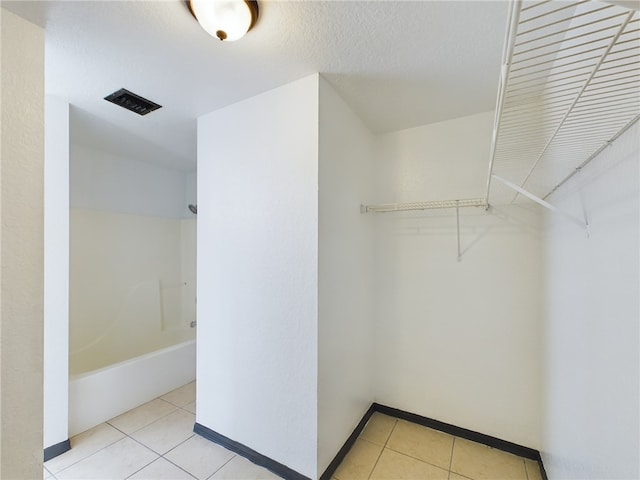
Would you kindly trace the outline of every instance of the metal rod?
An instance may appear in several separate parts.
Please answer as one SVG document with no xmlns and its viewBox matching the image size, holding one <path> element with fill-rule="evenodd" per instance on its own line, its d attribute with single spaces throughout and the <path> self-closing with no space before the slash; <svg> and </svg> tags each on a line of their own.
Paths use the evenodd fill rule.
<svg viewBox="0 0 640 480">
<path fill-rule="evenodd" d="M 519 108 L 514 107 L 510 108 L 508 112 L 505 113 L 509 118 L 521 116 L 523 114 L 530 115 L 528 114 L 541 113 L 548 114 L 554 113 L 556 109 L 562 108 L 564 112 L 564 107 L 570 105 L 573 101 L 561 100 L 557 101 L 547 103 L 549 104 L 528 105 L 530 104 L 518 106 Z"/>
<path fill-rule="evenodd" d="M 604 90 L 608 88 L 613 88 L 626 85 L 632 85 L 637 83 L 640 81 L 640 77 L 637 78 L 632 81 L 630 81 L 619 83 L 614 83 L 617 81 L 611 81 L 609 85 L 599 86 L 594 88 L 593 89 L 591 85 L 589 85 L 589 93 L 596 91 Z M 615 90 L 618 91 L 620 90 Z"/>
<path fill-rule="evenodd" d="M 634 67 L 629 69 L 615 72 L 613 72 L 602 74 L 601 73 L 601 72 L 606 69 L 600 69 L 597 76 L 595 78 L 599 79 L 609 77 L 620 75 L 624 75 L 624 74 L 632 72 L 636 72 L 636 76 L 638 73 L 637 67 Z M 636 64 L 639 62 L 635 62 Z M 619 68 L 621 67 L 616 67 Z"/>
<path fill-rule="evenodd" d="M 551 36 L 563 34 L 570 31 L 578 29 L 595 24 L 600 23 L 611 20 L 626 14 L 626 12 L 621 12 L 610 16 L 602 18 L 586 23 L 574 26 L 538 37 L 529 40 L 515 43 L 516 48 L 526 44 L 534 42 Z"/>
<path fill-rule="evenodd" d="M 612 118 L 619 118 L 625 114 L 634 114 L 638 112 L 639 108 L 635 105 L 623 108 L 618 108 L 614 110 L 603 108 L 583 112 L 579 115 L 572 115 L 570 121 L 565 122 L 565 127 L 570 127 L 574 128 L 583 125 L 588 126 L 592 122 L 598 124 L 603 124 L 602 120 L 608 120 Z"/>
<path fill-rule="evenodd" d="M 514 72 L 520 71 L 524 69 L 531 68 L 551 63 L 555 64 L 555 63 L 559 61 L 576 57 L 582 57 L 583 55 L 588 53 L 600 51 L 606 48 L 606 46 L 599 47 L 593 48 L 580 52 L 563 56 L 559 56 L 555 58 L 541 62 L 523 66 L 518 68 L 513 69 Z M 600 58 L 600 55 L 598 55 L 593 58 Z M 587 58 L 583 60 L 588 60 Z M 518 63 L 523 63 L 522 61 Z"/>
<path fill-rule="evenodd" d="M 537 73 L 542 73 L 542 75 L 534 76 L 536 74 L 530 74 L 518 76 L 517 78 L 524 78 L 523 80 L 516 82 L 510 82 L 510 86 L 515 86 L 534 81 L 542 79 L 551 82 L 559 81 L 584 75 L 585 76 L 585 72 L 579 73 L 556 79 L 549 79 L 557 75 L 562 75 L 566 73 L 572 73 L 577 72 L 581 70 L 585 70 L 591 67 L 587 65 L 577 68 L 569 69 L 565 71 L 561 71 L 550 73 L 546 73 L 553 69 L 547 69 L 543 71 Z M 586 74 L 588 74 L 590 70 L 587 70 Z M 515 79 L 516 75 L 511 77 Z"/>
<path fill-rule="evenodd" d="M 572 96 L 574 91 L 578 91 L 581 87 L 575 86 L 573 87 L 565 88 L 555 91 L 551 91 L 535 92 L 528 94 L 515 96 L 516 102 L 510 101 L 509 104 L 519 104 L 522 102 L 526 102 L 535 99 L 555 99 L 562 98 L 568 96 Z M 562 92 L 571 92 L 565 94 Z"/>
<path fill-rule="evenodd" d="M 569 78 L 574 78 L 578 77 L 578 80 L 571 80 L 564 83 L 560 83 L 556 85 L 551 86 L 551 85 L 564 80 L 569 80 L 566 78 L 561 78 L 554 80 L 544 81 L 544 78 L 541 82 L 517 88 L 509 88 L 508 94 L 510 95 L 516 92 L 525 91 L 532 88 L 537 87 L 543 87 L 538 90 L 542 91 L 546 88 L 555 88 L 569 85 L 582 82 L 580 77 L 584 77 L 586 74 L 577 74 L 575 75 L 571 75 Z M 520 82 L 522 83 L 526 83 L 528 82 Z"/>
<path fill-rule="evenodd" d="M 611 5 L 607 5 L 602 7 L 586 12 L 561 19 L 554 22 L 537 27 L 518 33 L 518 36 L 522 35 L 526 35 L 533 32 L 559 24 L 565 23 L 576 19 L 582 17 L 594 14 L 614 7 Z"/>
<path fill-rule="evenodd" d="M 583 95 L 579 103 L 580 106 L 589 104 L 589 102 L 595 101 L 599 101 L 605 99 L 609 99 L 623 97 L 627 97 L 635 92 L 628 89 L 621 89 L 624 93 L 613 95 L 602 96 L 601 97 L 602 93 L 598 93 L 591 95 Z M 608 92 L 611 93 L 617 93 L 615 92 Z M 597 98 L 591 98 L 593 97 L 599 97 Z"/>
<path fill-rule="evenodd" d="M 625 64 L 608 67 L 599 69 L 599 72 L 601 72 L 618 68 L 620 68 L 632 65 L 638 65 L 636 64 L 640 63 L 640 57 L 638 60 L 631 62 Z M 604 62 L 603 64 L 607 63 L 608 62 Z"/>
<path fill-rule="evenodd" d="M 533 60 L 547 56 L 557 54 L 558 52 L 562 52 L 567 51 L 573 49 L 579 48 L 596 43 L 606 41 L 610 39 L 612 35 L 603 37 L 574 45 L 569 46 L 551 51 L 537 55 L 529 57 L 524 58 L 513 63 L 520 63 Z M 544 48 L 542 47 L 538 47 L 537 49 Z M 604 47 L 598 47 L 603 49 Z M 561 58 L 566 58 L 565 56 Z"/>
<path fill-rule="evenodd" d="M 498 176 L 493 173 L 493 177 L 508 187 L 539 204 L 549 210 L 559 214 L 564 217 L 568 220 L 584 228 L 588 227 L 585 222 L 571 215 L 566 213 L 542 199 L 513 183 Z"/>
<path fill-rule="evenodd" d="M 531 72 L 519 74 L 513 78 L 520 78 L 523 76 L 554 70 L 554 69 L 582 63 L 594 60 L 597 60 L 601 57 L 598 55 L 589 57 L 583 58 L 574 61 L 556 65 L 556 63 L 550 67 L 544 69 L 538 70 Z M 593 65 L 576 67 L 571 67 L 574 69 L 569 71 L 577 70 L 585 68 L 591 68 L 595 63 Z M 523 67 L 518 70 L 525 70 L 532 67 L 530 66 L 528 67 Z M 548 61 L 544 63 L 549 63 Z"/>
<path fill-rule="evenodd" d="M 525 78 L 540 73 L 552 72 L 554 70 L 587 61 L 597 60 L 600 57 L 596 56 L 578 60 L 573 62 L 569 62 L 559 65 L 553 65 L 549 67 L 534 71 L 517 75 L 513 75 L 512 78 L 515 79 Z M 548 73 L 549 76 L 560 74 L 576 72 L 585 69 L 589 69 L 593 67 L 597 62 L 596 62 L 576 67 L 572 67 L 568 69 L 559 71 L 554 73 Z"/>
<path fill-rule="evenodd" d="M 552 0 L 544 0 L 540 2 L 529 6 L 521 9 L 522 12 L 527 11 L 533 9 L 550 2 Z"/>
<path fill-rule="evenodd" d="M 531 118 L 527 120 L 514 121 L 518 119 L 515 118 L 509 122 L 505 122 L 504 125 L 503 134 L 505 131 L 507 135 L 513 135 L 513 132 L 519 132 L 524 127 L 532 128 L 538 126 L 541 128 L 552 128 L 549 124 L 561 118 L 562 114 L 557 114 L 547 115 L 546 112 L 541 112 L 541 114 L 535 118 Z M 522 119 L 527 117 L 518 117 Z"/>
<path fill-rule="evenodd" d="M 610 106 L 614 107 L 622 105 L 626 105 L 630 100 L 627 98 L 623 98 L 618 100 L 597 102 L 593 103 L 581 102 L 574 108 L 574 112 L 588 111 L 597 110 L 603 106 L 605 107 Z M 634 97 L 638 97 L 635 94 Z"/>
<path fill-rule="evenodd" d="M 509 12 L 508 28 L 505 33 L 505 40 L 502 58 L 502 65 L 500 77 L 496 111 L 494 118 L 494 125 L 490 150 L 490 156 L 484 201 L 488 209 L 489 201 L 489 197 L 494 163 L 502 113 L 504 108 L 505 94 L 507 88 L 514 48 L 520 12 L 522 5 L 522 0 L 515 0 L 510 3 Z"/>
<path fill-rule="evenodd" d="M 606 83 L 612 84 L 611 83 L 620 81 L 621 80 L 633 79 L 636 81 L 640 81 L 640 76 L 636 70 L 633 75 L 623 76 L 618 77 L 614 79 L 610 79 L 596 82 L 592 82 L 592 85 L 598 85 Z M 615 75 L 623 75 L 627 72 L 620 72 L 617 74 L 611 74 L 608 76 Z M 628 72 L 632 72 L 634 70 L 629 70 Z M 599 79 L 602 77 L 596 77 Z M 626 83 L 631 83 L 630 81 Z M 616 83 L 616 85 L 620 85 L 618 84 Z"/>
<path fill-rule="evenodd" d="M 551 137 L 536 161 L 534 163 L 521 184 L 522 188 L 526 183 L 535 169 L 537 165 L 556 135 L 561 130 L 562 126 L 571 113 L 572 109 L 578 102 L 585 91 L 589 86 L 589 84 L 595 75 L 599 67 L 603 62 L 607 55 L 615 45 L 615 43 L 620 35 L 624 30 L 631 19 L 635 12 L 631 11 L 627 16 L 625 20 L 621 25 L 616 36 L 615 35 L 610 44 L 604 52 L 600 60 L 576 97 L 572 105 L 568 109 L 553 135 Z M 517 197 L 517 192 L 512 201 Z"/>
<path fill-rule="evenodd" d="M 551 95 L 553 94 L 548 95 L 530 96 L 525 98 L 522 103 L 520 102 L 509 102 L 509 106 L 516 105 L 524 105 L 532 103 L 538 103 L 545 99 L 550 100 L 556 100 L 567 97 L 573 97 L 575 93 L 566 93 L 559 95 Z M 576 88 L 571 90 L 577 90 Z"/>
<path fill-rule="evenodd" d="M 550 15 L 569 8 L 573 8 L 579 5 L 584 3 L 590 0 L 583 0 L 573 3 L 569 3 L 569 4 L 557 9 L 548 11 L 539 15 L 525 19 L 520 21 L 520 25 L 531 21 L 536 20 L 545 16 Z"/>
<path fill-rule="evenodd" d="M 590 31 L 586 33 L 577 35 L 570 37 L 568 36 L 561 39 L 537 47 L 533 47 L 527 50 L 523 50 L 515 52 L 514 55 L 518 55 L 532 51 L 542 48 L 565 43 L 582 37 L 589 36 L 609 30 L 615 28 L 615 26 L 610 26 L 599 29 Z M 629 23 L 637 22 L 639 20 L 635 20 Z"/>
<path fill-rule="evenodd" d="M 630 59 L 638 59 L 640 54 L 640 52 L 632 55 L 629 55 L 624 57 L 616 58 L 612 58 L 607 60 L 602 64 L 604 65 L 615 62 L 619 62 L 624 61 Z M 615 67 L 607 67 L 610 68 L 616 68 L 617 66 Z"/>
<path fill-rule="evenodd" d="M 458 252 L 457 261 L 459 262 L 461 261 L 460 230 L 459 208 L 459 205 L 456 205 L 456 211 L 457 231 L 457 246 Z"/>
<path fill-rule="evenodd" d="M 446 200 L 433 201 L 400 203 L 391 204 L 371 205 L 361 206 L 361 213 L 367 213 L 371 212 L 378 213 L 383 213 L 420 210 L 439 209 L 453 208 L 474 207 L 485 207 L 484 199 L 480 198 L 474 199 Z"/>
</svg>

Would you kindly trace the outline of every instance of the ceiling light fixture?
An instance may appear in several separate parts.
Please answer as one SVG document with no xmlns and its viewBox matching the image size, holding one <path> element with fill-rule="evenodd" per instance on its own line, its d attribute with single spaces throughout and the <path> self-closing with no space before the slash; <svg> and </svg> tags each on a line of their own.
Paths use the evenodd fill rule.
<svg viewBox="0 0 640 480">
<path fill-rule="evenodd" d="M 234 41 L 241 38 L 253 27 L 257 20 L 259 11 L 257 0 L 187 0 L 190 11 L 205 31 L 211 35 L 216 37 L 223 41 Z"/>
</svg>

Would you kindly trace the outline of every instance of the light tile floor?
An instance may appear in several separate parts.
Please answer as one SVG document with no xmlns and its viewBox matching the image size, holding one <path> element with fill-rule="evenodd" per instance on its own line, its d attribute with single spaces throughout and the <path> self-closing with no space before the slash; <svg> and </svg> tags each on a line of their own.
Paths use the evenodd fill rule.
<svg viewBox="0 0 640 480">
<path fill-rule="evenodd" d="M 334 474 L 334 480 L 475 480 L 542 480 L 537 462 L 506 453 L 489 447 L 425 427 L 384 415 L 376 412 L 369 421 L 353 447 Z"/>
<path fill-rule="evenodd" d="M 60 480 L 82 479 L 121 480 L 127 479 L 138 480 L 206 480 L 266 480 L 279 479 L 276 475 L 193 433 L 195 418 L 195 381 L 71 438 L 71 450 L 46 462 L 43 471 L 43 479 Z"/>
<path fill-rule="evenodd" d="M 193 433 L 195 418 L 195 381 L 78 435 L 71 439 L 71 450 L 45 463 L 42 478 L 54 480 L 92 479 L 107 480 L 193 480 L 268 480 L 279 479 L 276 475 Z M 543 480 L 536 462 L 516 456 L 434 430 L 375 412 L 353 447 L 333 476 L 335 480 Z"/>
</svg>

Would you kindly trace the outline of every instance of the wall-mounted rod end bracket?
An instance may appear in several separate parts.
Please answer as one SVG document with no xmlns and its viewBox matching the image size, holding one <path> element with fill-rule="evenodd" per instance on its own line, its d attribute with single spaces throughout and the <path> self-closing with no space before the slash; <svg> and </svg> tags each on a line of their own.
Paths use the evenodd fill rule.
<svg viewBox="0 0 640 480">
<path fill-rule="evenodd" d="M 361 203 L 360 208 L 360 213 L 363 214 L 368 213 L 368 207 L 366 205 L 362 205 Z"/>
</svg>

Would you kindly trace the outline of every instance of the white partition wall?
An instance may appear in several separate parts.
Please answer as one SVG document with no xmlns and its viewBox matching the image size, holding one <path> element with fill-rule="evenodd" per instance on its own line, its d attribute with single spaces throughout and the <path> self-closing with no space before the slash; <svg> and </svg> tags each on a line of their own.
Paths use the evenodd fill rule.
<svg viewBox="0 0 640 480">
<path fill-rule="evenodd" d="M 198 249 L 197 422 L 311 478 L 316 478 L 317 458 L 318 228 L 318 75 L 314 75 L 200 117 L 198 124 Z"/>
<path fill-rule="evenodd" d="M 44 449 L 68 440 L 69 342 L 69 149 L 69 104 L 62 99 L 47 96 L 45 106 L 45 195 L 44 297 Z"/>
<path fill-rule="evenodd" d="M 324 471 L 369 407 L 374 397 L 372 380 L 373 358 L 373 273 L 374 217 L 360 214 L 359 204 L 373 200 L 373 175 L 372 160 L 373 136 L 328 83 L 321 77 L 320 84 L 319 200 L 319 278 L 318 293 L 319 313 L 318 336 L 318 476 Z"/>
<path fill-rule="evenodd" d="M 552 214 L 546 215 L 545 257 L 544 394 L 542 454 L 549 479 L 570 478 L 592 479 L 613 478 L 638 478 L 640 474 L 639 389 L 640 367 L 639 306 L 640 279 L 639 236 L 640 202 L 640 125 L 636 124 L 548 199 L 568 213 L 589 219 L 589 238 L 584 230 Z"/>
</svg>

